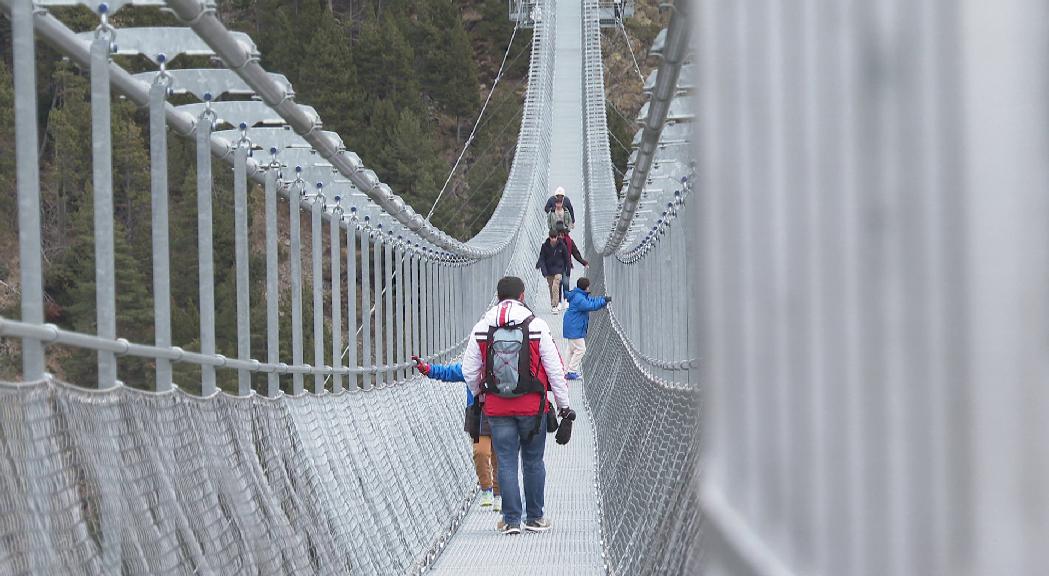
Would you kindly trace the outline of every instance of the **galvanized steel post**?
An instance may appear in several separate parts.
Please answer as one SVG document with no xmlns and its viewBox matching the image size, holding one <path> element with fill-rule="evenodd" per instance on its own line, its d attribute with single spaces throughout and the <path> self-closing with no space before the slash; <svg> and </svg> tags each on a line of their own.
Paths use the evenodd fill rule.
<svg viewBox="0 0 1049 576">
<path fill-rule="evenodd" d="M 323 272 L 322 260 L 323 256 L 322 234 L 323 224 L 322 212 L 324 203 L 324 197 L 322 193 L 322 185 L 319 181 L 316 185 L 317 191 L 311 202 L 311 212 L 312 216 L 311 229 L 312 288 L 313 298 L 314 367 L 321 368 L 325 367 L 324 356 L 324 331 Z M 324 390 L 324 376 L 317 372 L 314 376 L 314 393 L 319 394 Z"/>
<path fill-rule="evenodd" d="M 11 12 L 15 101 L 16 169 L 18 203 L 19 247 L 21 295 L 21 318 L 23 322 L 38 324 L 44 323 L 39 174 L 35 47 L 34 43 L 33 4 L 32 0 L 12 0 Z M 42 379 L 45 372 L 44 347 L 38 339 L 22 338 L 22 376 L 27 382 Z"/>
<path fill-rule="evenodd" d="M 300 204 L 303 193 L 304 182 L 300 177 L 301 167 L 296 166 L 296 179 L 289 187 L 290 255 L 292 311 L 292 343 L 293 365 L 301 366 L 303 362 L 302 304 L 301 239 L 300 212 Z M 292 395 L 300 395 L 303 391 L 303 375 L 296 371 L 293 375 Z"/>
<path fill-rule="evenodd" d="M 112 182 L 111 132 L 109 59 L 113 39 L 112 30 L 105 21 L 104 11 L 103 21 L 91 46 L 91 79 L 92 141 L 94 212 L 94 229 L 96 280 L 96 311 L 98 336 L 110 339 L 116 339 L 116 316 L 113 191 Z M 99 388 L 108 388 L 117 385 L 117 365 L 115 355 L 107 351 L 98 351 Z"/>
<path fill-rule="evenodd" d="M 362 349 L 361 366 L 363 370 L 362 375 L 362 384 L 364 389 L 369 389 L 373 387 L 372 354 L 372 315 L 371 306 L 373 277 L 371 273 L 371 258 L 370 231 L 368 227 L 370 216 L 364 216 L 365 226 L 360 229 L 361 245 L 361 286 Z"/>
<path fill-rule="evenodd" d="M 277 175 L 276 148 L 269 150 L 274 157 L 265 174 L 265 218 L 266 274 L 267 334 L 267 362 L 276 365 L 279 361 L 279 327 L 278 240 Z M 267 387 L 266 396 L 271 398 L 276 396 L 280 388 L 279 375 L 271 371 L 267 376 Z"/>
<path fill-rule="evenodd" d="M 358 388 L 358 376 L 352 371 L 358 368 L 358 352 L 357 303 L 357 249 L 356 236 L 358 229 L 356 209 L 351 207 L 351 216 L 347 221 L 346 241 L 347 295 L 347 332 L 348 336 L 347 345 L 348 352 L 347 365 L 351 371 L 347 378 L 347 387 L 351 390 Z"/>
<path fill-rule="evenodd" d="M 374 325 L 374 361 L 376 386 L 382 387 L 385 382 L 385 372 L 382 368 L 384 362 L 383 345 L 384 339 L 382 309 L 383 297 L 385 288 L 383 278 L 383 245 L 385 241 L 382 224 L 376 224 L 375 241 L 373 248 L 374 296 L 373 303 Z"/>
<path fill-rule="evenodd" d="M 172 345 L 171 334 L 170 255 L 169 240 L 167 134 L 166 111 L 166 96 L 171 82 L 162 68 L 149 91 L 152 236 L 153 282 L 155 346 L 168 347 Z M 172 388 L 172 369 L 170 360 L 157 358 L 155 369 L 155 389 L 160 393 Z"/>
<path fill-rule="evenodd" d="M 199 117 L 196 128 L 197 190 L 198 223 L 199 305 L 200 339 L 201 353 L 207 355 L 215 355 L 215 318 L 212 213 L 212 188 L 210 138 L 213 114 L 208 108 Z M 205 397 L 213 394 L 216 389 L 215 370 L 213 366 L 201 365 L 201 392 Z M 210 94 L 205 98 L 210 103 Z"/>
<path fill-rule="evenodd" d="M 387 231 L 384 244 L 384 263 L 385 279 L 384 304 L 386 329 L 385 334 L 385 345 L 386 383 L 391 385 L 394 381 L 393 368 L 395 347 L 394 340 L 394 312 L 393 308 L 394 276 L 394 268 L 392 256 L 393 233 L 392 229 Z"/>
<path fill-rule="evenodd" d="M 251 359 L 250 293 L 248 230 L 247 182 L 246 165 L 250 144 L 245 135 L 236 145 L 234 156 L 234 209 L 236 288 L 237 330 L 238 359 L 247 361 Z M 245 396 L 249 394 L 252 388 L 251 373 L 244 369 L 238 369 L 238 395 Z M 242 124 L 241 129 L 243 134 L 247 127 Z"/>
<path fill-rule="evenodd" d="M 396 316 L 396 338 L 397 350 L 396 361 L 401 363 L 405 358 L 405 334 L 408 327 L 408 320 L 405 313 L 405 290 L 407 286 L 405 274 L 405 253 L 403 249 L 403 237 L 397 236 L 396 251 L 394 256 L 397 267 Z M 396 380 L 405 381 L 407 371 L 402 367 L 396 374 Z"/>
<path fill-rule="evenodd" d="M 335 393 L 342 389 L 342 376 L 338 373 L 342 365 L 342 328 L 341 317 L 342 313 L 341 290 L 341 247 L 340 230 L 342 223 L 342 210 L 338 203 L 340 198 L 336 197 L 336 203 L 332 210 L 329 224 L 330 230 L 330 253 L 331 287 L 332 348 L 332 366 L 335 371 L 332 378 L 332 388 Z"/>
</svg>

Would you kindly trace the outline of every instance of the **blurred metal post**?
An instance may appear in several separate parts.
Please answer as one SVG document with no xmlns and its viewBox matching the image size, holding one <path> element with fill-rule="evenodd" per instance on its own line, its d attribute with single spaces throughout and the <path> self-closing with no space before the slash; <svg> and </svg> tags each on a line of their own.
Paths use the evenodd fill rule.
<svg viewBox="0 0 1049 576">
<path fill-rule="evenodd" d="M 383 299 L 385 288 L 383 274 L 383 247 L 385 240 L 382 224 L 378 222 L 375 232 L 373 250 L 374 294 L 373 306 L 374 324 L 374 364 L 376 368 L 375 377 L 376 386 L 382 387 L 385 383 L 385 372 L 382 368 L 384 363 L 383 344 L 384 339 L 382 309 Z"/>
<path fill-rule="evenodd" d="M 429 313 L 429 307 L 430 303 L 429 298 L 430 284 L 428 276 L 429 259 L 426 257 L 424 248 L 418 265 L 419 287 L 419 335 L 418 354 L 422 357 L 427 357 L 430 353 L 431 349 L 428 342 L 430 328 Z"/>
<path fill-rule="evenodd" d="M 409 326 L 409 320 L 405 313 L 405 290 L 409 287 L 405 275 L 405 252 L 403 248 L 404 239 L 398 235 L 396 248 L 394 256 L 397 267 L 396 316 L 396 349 L 397 353 L 395 360 L 399 362 L 405 360 L 405 338 L 406 330 Z M 407 371 L 402 367 L 395 376 L 398 381 L 405 381 Z"/>
<path fill-rule="evenodd" d="M 250 292 L 248 232 L 247 178 L 246 165 L 251 143 L 243 135 L 234 152 L 234 208 L 235 242 L 236 294 L 238 359 L 246 361 L 251 359 Z M 252 388 L 251 373 L 247 370 L 241 368 L 238 372 L 238 395 L 245 396 L 249 394 Z M 242 124 L 241 129 L 243 134 L 247 127 Z"/>
<path fill-rule="evenodd" d="M 277 175 L 276 148 L 270 150 L 273 158 L 265 174 L 265 230 L 266 274 L 267 338 L 267 362 L 276 365 L 279 361 L 279 329 L 278 238 Z M 274 398 L 280 389 L 279 375 L 271 371 L 267 376 L 267 386 L 266 397 Z"/>
<path fill-rule="evenodd" d="M 370 369 L 373 364 L 371 360 L 372 356 L 372 319 L 371 304 L 373 289 L 373 276 L 371 272 L 371 247 L 370 243 L 371 235 L 367 225 L 371 216 L 364 216 L 365 226 L 360 229 L 361 247 L 361 284 L 362 352 L 360 366 L 365 370 L 362 374 L 362 385 L 365 390 L 373 387 L 373 374 Z"/>
<path fill-rule="evenodd" d="M 322 241 L 324 196 L 322 192 L 322 183 L 316 183 L 316 193 L 311 200 L 311 246 L 313 311 L 314 367 L 321 368 L 325 367 L 324 354 L 324 312 L 323 289 L 323 245 Z M 318 372 L 314 377 L 314 394 L 323 393 L 325 377 Z"/>
<path fill-rule="evenodd" d="M 215 319 L 212 211 L 212 179 L 210 141 L 211 128 L 214 114 L 209 107 L 199 116 L 196 128 L 198 253 L 199 271 L 198 283 L 199 293 L 200 345 L 202 354 L 209 355 L 215 354 Z M 215 370 L 213 366 L 201 365 L 202 377 L 201 392 L 204 397 L 214 393 L 216 389 Z M 210 103 L 210 94 L 205 98 Z"/>
<path fill-rule="evenodd" d="M 387 231 L 384 244 L 385 300 L 384 306 L 385 314 L 385 345 L 386 383 L 391 385 L 394 381 L 394 375 L 393 368 L 395 347 L 394 340 L 394 311 L 393 300 L 394 284 L 393 239 L 393 229 Z"/>
<path fill-rule="evenodd" d="M 417 283 L 415 250 L 410 241 L 406 241 L 404 255 L 406 262 L 406 274 L 407 284 L 405 294 L 406 332 L 406 339 L 407 357 L 419 354 L 417 342 L 418 318 L 416 307 L 418 282 Z M 406 377 L 411 377 L 413 373 L 411 367 L 406 370 Z"/>
<path fill-rule="evenodd" d="M 292 362 L 294 366 L 301 366 L 303 362 L 302 305 L 301 237 L 300 204 L 304 190 L 304 182 L 301 178 L 301 167 L 296 166 L 296 179 L 289 187 L 290 256 L 292 311 Z M 303 391 L 303 375 L 297 372 L 293 374 L 292 395 L 300 395 Z"/>
<path fill-rule="evenodd" d="M 94 196 L 94 234 L 95 250 L 97 333 L 101 338 L 116 339 L 116 314 L 113 192 L 112 179 L 110 89 L 109 61 L 111 45 L 113 41 L 112 29 L 106 23 L 103 11 L 103 23 L 91 45 L 91 65 L 90 84 L 91 88 L 93 188 Z M 99 388 L 108 388 L 117 385 L 117 364 L 113 352 L 98 351 Z"/>
<path fill-rule="evenodd" d="M 149 97 L 152 235 L 153 283 L 155 344 L 159 347 L 168 347 L 172 345 L 171 334 L 170 253 L 169 240 L 167 134 L 166 111 L 166 97 L 171 81 L 162 69 L 151 86 Z M 172 386 L 172 369 L 170 360 L 157 358 L 155 369 L 155 389 L 159 392 L 169 391 Z"/>
<path fill-rule="evenodd" d="M 330 253 L 331 287 L 332 348 L 332 367 L 336 370 L 332 378 L 332 388 L 335 393 L 342 389 L 342 377 L 338 372 L 342 364 L 342 335 L 341 268 L 341 248 L 340 229 L 342 225 L 342 208 L 336 203 L 332 210 L 329 224 L 330 230 Z"/>
<path fill-rule="evenodd" d="M 356 244 L 357 224 L 356 211 L 351 207 L 351 216 L 347 221 L 346 239 L 347 297 L 347 332 L 348 336 L 347 345 L 348 352 L 347 365 L 351 370 L 358 368 L 358 353 L 357 349 L 358 343 L 357 320 L 357 265 Z M 358 376 L 352 372 L 347 376 L 347 389 L 354 390 L 358 388 Z"/>
<path fill-rule="evenodd" d="M 41 229 L 36 86 L 36 68 L 33 26 L 33 2 L 29 0 L 12 0 L 11 13 L 15 100 L 16 172 L 17 181 L 21 302 L 21 321 L 40 325 L 44 324 L 41 246 Z M 22 338 L 22 376 L 25 381 L 34 381 L 43 378 L 45 371 L 44 347 L 38 339 Z"/>
</svg>

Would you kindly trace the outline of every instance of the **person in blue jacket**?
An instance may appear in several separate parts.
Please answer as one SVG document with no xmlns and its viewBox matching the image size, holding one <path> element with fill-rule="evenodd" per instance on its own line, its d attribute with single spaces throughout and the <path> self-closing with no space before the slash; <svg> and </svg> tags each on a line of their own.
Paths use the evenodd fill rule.
<svg viewBox="0 0 1049 576">
<path fill-rule="evenodd" d="M 591 296 L 589 292 L 590 280 L 584 276 L 576 281 L 576 288 L 569 292 L 567 298 L 569 306 L 563 318 L 563 336 L 566 340 L 568 361 L 566 378 L 570 380 L 579 379 L 582 359 L 586 351 L 585 339 L 588 331 L 589 313 L 606 307 L 612 300 L 611 296 Z"/>
<path fill-rule="evenodd" d="M 477 442 L 473 444 L 473 455 L 477 477 L 482 490 L 481 497 L 481 507 L 492 507 L 495 512 L 501 511 L 501 499 L 497 476 L 498 472 L 497 459 L 495 453 L 492 449 L 490 424 L 482 411 L 480 425 L 480 436 Z M 460 363 L 443 365 L 426 363 L 417 356 L 412 356 L 419 372 L 433 379 L 448 382 L 466 382 Z M 475 399 L 467 387 L 467 409 L 473 405 Z M 464 423 L 464 430 L 469 433 L 468 427 Z"/>
</svg>

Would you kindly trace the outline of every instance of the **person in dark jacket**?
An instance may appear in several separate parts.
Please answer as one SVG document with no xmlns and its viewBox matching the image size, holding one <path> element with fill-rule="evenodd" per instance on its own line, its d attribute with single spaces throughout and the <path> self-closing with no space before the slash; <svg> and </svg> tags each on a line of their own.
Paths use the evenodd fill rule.
<svg viewBox="0 0 1049 576">
<path fill-rule="evenodd" d="M 577 280 L 576 288 L 567 295 L 569 307 L 564 316 L 563 325 L 563 336 L 566 340 L 567 346 L 567 370 L 566 379 L 573 380 L 580 378 L 581 363 L 586 351 L 585 339 L 588 331 L 589 313 L 606 307 L 612 300 L 611 296 L 591 296 L 589 292 L 590 282 L 588 278 L 582 277 Z"/>
<path fill-rule="evenodd" d="M 501 499 L 498 481 L 498 465 L 496 456 L 492 448 L 490 423 L 482 411 L 481 416 L 479 441 L 473 444 L 473 455 L 476 473 L 481 489 L 481 507 L 492 507 L 495 512 L 501 511 Z M 420 373 L 433 379 L 448 382 L 466 382 L 460 363 L 444 365 L 426 363 L 417 356 L 412 356 Z M 475 398 L 467 386 L 467 409 L 474 405 Z M 469 433 L 468 425 L 463 424 L 465 431 Z"/>
<path fill-rule="evenodd" d="M 547 280 L 549 289 L 552 310 L 555 314 L 559 312 L 559 307 L 561 296 L 561 277 L 566 271 L 569 265 L 570 257 L 565 243 L 559 238 L 557 232 L 551 231 L 547 240 L 540 247 L 539 256 L 536 266 Z"/>
<path fill-rule="evenodd" d="M 545 213 L 551 213 L 555 208 L 556 202 L 560 199 L 562 199 L 564 203 L 564 208 L 569 212 L 573 222 L 577 220 L 574 213 L 574 209 L 570 200 L 565 194 L 564 188 L 559 186 L 553 195 L 549 197 L 544 208 Z"/>
<path fill-rule="evenodd" d="M 570 277 L 572 270 L 573 264 L 572 260 L 575 259 L 585 267 L 589 264 L 581 255 L 578 247 L 564 227 L 558 227 L 559 236 L 565 244 L 571 257 L 567 263 L 567 268 L 561 279 L 561 289 L 563 298 L 562 307 L 567 309 L 568 303 L 567 298 L 570 291 Z"/>
</svg>

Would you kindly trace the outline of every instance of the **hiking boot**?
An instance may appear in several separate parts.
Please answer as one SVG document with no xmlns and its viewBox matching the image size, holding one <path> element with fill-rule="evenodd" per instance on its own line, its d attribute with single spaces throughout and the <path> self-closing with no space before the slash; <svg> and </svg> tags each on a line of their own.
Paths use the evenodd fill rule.
<svg viewBox="0 0 1049 576">
<path fill-rule="evenodd" d="M 480 507 L 491 507 L 493 504 L 493 490 L 481 490 L 481 498 Z"/>
<path fill-rule="evenodd" d="M 493 507 L 493 511 L 498 512 L 502 511 L 501 510 L 501 506 L 502 500 L 500 495 L 496 495 L 494 496 Z"/>
<path fill-rule="evenodd" d="M 544 518 L 540 518 L 538 519 L 526 521 L 524 526 L 526 530 L 533 532 L 544 532 L 550 530 L 552 527 L 552 523 L 548 520 Z"/>
<path fill-rule="evenodd" d="M 521 531 L 520 525 L 507 525 L 503 520 L 499 520 L 497 524 L 496 530 L 502 534 L 511 535 L 519 535 Z"/>
</svg>

